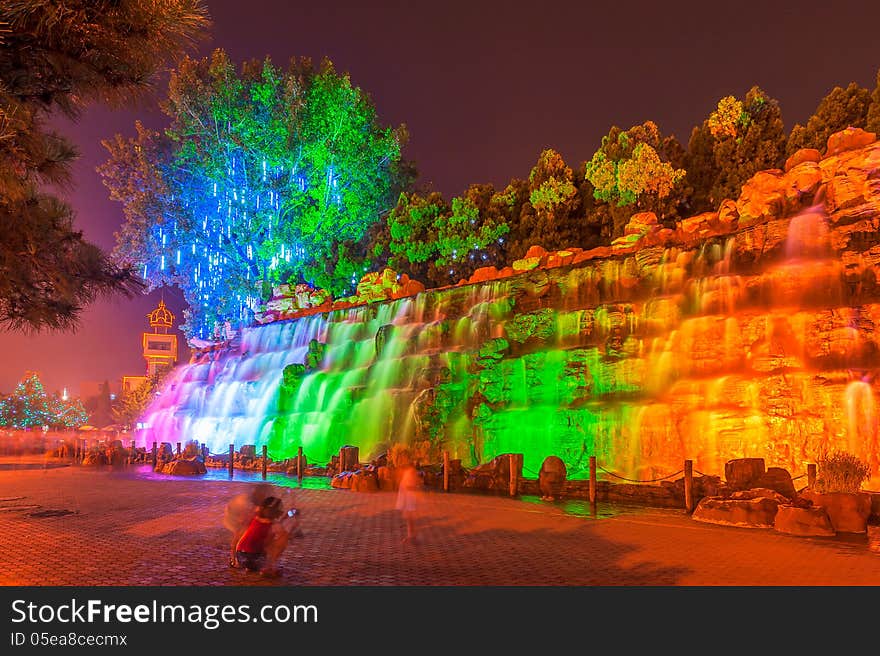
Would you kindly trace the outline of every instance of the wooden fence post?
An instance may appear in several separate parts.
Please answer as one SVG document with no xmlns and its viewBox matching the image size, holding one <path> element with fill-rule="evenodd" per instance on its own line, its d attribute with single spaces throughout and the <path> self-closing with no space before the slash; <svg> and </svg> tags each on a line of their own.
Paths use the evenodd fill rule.
<svg viewBox="0 0 880 656">
<path fill-rule="evenodd" d="M 176 445 L 176 453 L 177 457 L 180 457 L 181 455 L 181 442 L 177 442 Z"/>
<path fill-rule="evenodd" d="M 523 454 L 516 454 L 514 453 L 509 455 L 509 495 L 512 497 L 517 495 L 519 481 L 521 474 L 523 458 Z"/>
<path fill-rule="evenodd" d="M 299 446 L 297 456 L 297 474 L 298 482 L 301 483 L 303 479 L 304 472 L 303 471 L 303 450 L 302 446 Z"/>
<path fill-rule="evenodd" d="M 136 444 L 135 440 L 131 440 L 130 457 L 129 462 L 131 463 L 135 462 L 136 458 Z"/>
<path fill-rule="evenodd" d="M 809 463 L 807 466 L 807 470 L 808 488 L 813 489 L 815 485 L 817 474 L 817 465 L 814 463 Z"/>
<path fill-rule="evenodd" d="M 597 479 L 596 481 L 597 473 L 597 465 L 596 456 L 589 456 L 589 500 L 594 509 L 597 501 Z"/>
<path fill-rule="evenodd" d="M 155 470 L 155 468 L 157 464 L 157 453 L 158 451 L 157 442 L 154 441 L 152 444 L 152 466 Z"/>
<path fill-rule="evenodd" d="M 262 480 L 266 480 L 267 476 L 267 464 L 268 460 L 267 449 L 267 445 L 264 444 L 262 447 L 262 469 L 261 473 L 262 477 Z"/>
<path fill-rule="evenodd" d="M 689 513 L 693 512 L 694 508 L 693 489 L 693 460 L 687 459 L 684 463 L 684 483 L 685 505 L 686 511 Z"/>
<path fill-rule="evenodd" d="M 446 449 L 443 452 L 443 491 L 448 493 L 449 489 L 449 453 Z"/>
<path fill-rule="evenodd" d="M 234 444 L 230 444 L 229 448 L 228 477 L 232 480 L 234 473 Z"/>
</svg>

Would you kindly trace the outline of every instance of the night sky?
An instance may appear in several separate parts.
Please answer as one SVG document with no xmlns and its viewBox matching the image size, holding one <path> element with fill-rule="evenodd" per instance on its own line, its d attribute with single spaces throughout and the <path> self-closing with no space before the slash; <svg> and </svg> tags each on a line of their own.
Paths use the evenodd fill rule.
<svg viewBox="0 0 880 656">
<path fill-rule="evenodd" d="M 781 103 L 786 127 L 805 122 L 828 90 L 854 81 L 872 90 L 880 60 L 880 2 L 723 3 L 579 2 L 385 2 L 324 0 L 309 4 L 284 0 L 207 0 L 214 24 L 211 40 L 200 47 L 201 55 L 223 46 L 235 61 L 268 55 L 281 65 L 292 55 L 329 56 L 340 72 L 350 72 L 353 82 L 370 93 L 385 124 L 407 124 L 411 138 L 404 155 L 417 163 L 421 178 L 449 197 L 461 193 L 470 183 L 489 182 L 502 187 L 513 177 L 526 177 L 543 148 L 556 148 L 573 168 L 591 156 L 612 124 L 625 128 L 650 119 L 686 144 L 691 129 L 710 113 L 720 97 L 731 94 L 741 98 L 755 83 Z M 139 336 L 161 292 L 144 297 L 99 301 L 85 312 L 78 332 L 26 336 L 0 332 L 0 392 L 9 392 L 26 369 L 38 370 L 50 392 L 65 386 L 76 395 L 81 381 L 110 381 L 115 387 L 122 374 L 143 374 Z M 165 124 L 155 105 L 166 89 L 160 80 L 154 95 L 124 112 L 91 106 L 76 125 L 58 120 L 58 127 L 82 149 L 69 198 L 78 213 L 78 224 L 89 239 L 109 249 L 122 219 L 122 205 L 110 201 L 95 168 L 107 158 L 99 141 L 118 132 L 132 136 L 137 117 L 154 129 Z M 184 304 L 179 291 L 167 290 L 164 300 L 179 317 Z"/>
</svg>

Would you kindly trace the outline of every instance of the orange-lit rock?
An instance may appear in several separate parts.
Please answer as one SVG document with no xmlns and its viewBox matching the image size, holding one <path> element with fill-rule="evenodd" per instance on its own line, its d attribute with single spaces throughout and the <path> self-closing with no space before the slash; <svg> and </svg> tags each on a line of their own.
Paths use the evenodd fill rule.
<svg viewBox="0 0 880 656">
<path fill-rule="evenodd" d="M 498 278 L 503 278 L 508 277 L 514 274 L 514 269 L 510 266 L 506 266 L 499 270 L 498 274 Z"/>
<path fill-rule="evenodd" d="M 608 257 L 612 254 L 612 249 L 609 247 L 599 247 L 577 253 L 575 256 L 572 263 L 577 264 L 590 260 L 599 258 Z"/>
<path fill-rule="evenodd" d="M 624 228 L 624 235 L 636 234 L 641 235 L 658 230 L 659 226 L 657 217 L 654 212 L 641 212 L 631 216 L 629 221 Z"/>
<path fill-rule="evenodd" d="M 788 172 L 799 165 L 806 162 L 811 162 L 818 163 L 821 158 L 821 154 L 817 149 L 807 148 L 802 148 L 793 153 L 786 161 L 784 165 L 784 171 Z"/>
<path fill-rule="evenodd" d="M 788 170 L 784 177 L 788 183 L 790 192 L 795 192 L 789 194 L 790 201 L 799 200 L 800 197 L 814 194 L 822 180 L 822 173 L 818 164 L 811 161 L 806 161 Z"/>
<path fill-rule="evenodd" d="M 695 216 L 686 218 L 681 220 L 678 225 L 678 229 L 682 234 L 683 239 L 689 241 L 709 235 L 713 231 L 708 221 L 710 217 L 714 217 L 714 213 L 704 213 Z"/>
<path fill-rule="evenodd" d="M 758 172 L 743 185 L 741 194 L 736 203 L 738 214 L 738 228 L 744 228 L 774 218 L 782 216 L 786 210 L 786 200 L 787 184 L 780 169 L 771 169 Z"/>
<path fill-rule="evenodd" d="M 426 289 L 425 285 L 420 281 L 410 279 L 406 284 L 405 288 L 407 296 L 412 296 L 424 292 Z"/>
<path fill-rule="evenodd" d="M 720 204 L 718 212 L 717 221 L 720 229 L 724 231 L 729 231 L 733 230 L 737 227 L 739 215 L 735 201 L 727 199 Z"/>
<path fill-rule="evenodd" d="M 775 523 L 775 517 L 781 502 L 775 497 L 761 496 L 751 498 L 735 498 L 705 497 L 699 503 L 691 517 L 695 520 L 707 523 L 753 528 L 772 528 Z"/>
<path fill-rule="evenodd" d="M 541 257 L 537 256 L 532 256 L 513 261 L 512 265 L 513 271 L 519 273 L 532 270 L 538 267 L 541 262 Z M 531 247 L 534 248 L 541 248 L 539 247 Z"/>
<path fill-rule="evenodd" d="M 832 526 L 836 532 L 855 533 L 865 533 L 867 529 L 867 522 L 871 512 L 871 495 L 864 492 L 837 492 L 817 493 L 807 489 L 801 496 L 813 502 L 813 505 L 824 508 L 830 519 Z"/>
<path fill-rule="evenodd" d="M 634 233 L 615 238 L 611 244 L 611 251 L 615 254 L 621 254 L 630 252 L 636 248 L 643 237 L 638 233 Z"/>
<path fill-rule="evenodd" d="M 774 520 L 774 529 L 779 532 L 791 535 L 827 537 L 836 535 L 827 512 L 821 507 L 803 507 L 783 504 L 778 507 Z"/>
<path fill-rule="evenodd" d="M 548 253 L 544 248 L 539 245 L 532 245 L 528 250 L 524 256 L 524 259 L 535 258 L 540 258 L 544 256 Z"/>
<path fill-rule="evenodd" d="M 852 128 L 850 127 L 830 135 L 827 142 L 825 157 L 837 155 L 846 151 L 856 150 L 876 142 L 876 133 L 868 132 L 860 128 Z"/>
</svg>

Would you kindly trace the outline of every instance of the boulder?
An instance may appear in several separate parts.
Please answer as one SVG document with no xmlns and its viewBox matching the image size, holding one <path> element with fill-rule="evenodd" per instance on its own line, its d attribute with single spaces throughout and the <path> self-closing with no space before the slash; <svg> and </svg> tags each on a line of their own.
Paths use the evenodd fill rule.
<svg viewBox="0 0 880 656">
<path fill-rule="evenodd" d="M 735 201 L 726 198 L 720 205 L 717 215 L 718 231 L 728 231 L 733 230 L 737 227 L 739 215 Z"/>
<path fill-rule="evenodd" d="M 826 188 L 826 204 L 828 211 L 832 213 L 862 205 L 866 202 L 866 197 L 871 195 L 867 174 L 863 169 L 852 168 L 834 175 L 828 182 Z"/>
<path fill-rule="evenodd" d="M 239 455 L 242 457 L 247 457 L 252 458 L 256 457 L 256 446 L 251 444 L 252 445 L 244 445 L 240 448 Z"/>
<path fill-rule="evenodd" d="M 487 463 L 478 466 L 470 471 L 467 478 L 463 483 L 463 487 L 476 489 L 496 491 L 509 491 L 510 471 L 510 454 L 500 454 Z"/>
<path fill-rule="evenodd" d="M 631 216 L 629 221 L 624 228 L 624 235 L 634 234 L 643 235 L 650 233 L 655 232 L 660 228 L 656 214 L 653 212 L 640 212 Z"/>
<path fill-rule="evenodd" d="M 758 172 L 743 185 L 741 194 L 736 203 L 739 216 L 738 227 L 745 227 L 763 222 L 772 218 L 777 218 L 784 215 L 786 209 L 787 191 L 787 182 L 784 178 L 781 169 L 770 169 Z"/>
<path fill-rule="evenodd" d="M 817 149 L 807 148 L 802 148 L 793 153 L 786 161 L 784 165 L 784 171 L 787 173 L 802 163 L 807 162 L 818 163 L 821 158 L 821 154 Z"/>
<path fill-rule="evenodd" d="M 866 533 L 868 519 L 871 513 L 871 494 L 864 492 L 836 492 L 818 493 L 806 489 L 801 496 L 813 502 L 813 506 L 820 506 L 825 509 L 836 532 L 853 533 Z"/>
<path fill-rule="evenodd" d="M 728 498 L 735 500 L 769 499 L 781 504 L 786 504 L 790 502 L 790 499 L 772 489 L 756 487 L 746 490 L 740 490 L 731 493 Z"/>
<path fill-rule="evenodd" d="M 753 484 L 758 487 L 771 489 L 790 500 L 795 498 L 797 494 L 791 475 L 787 470 L 777 467 L 769 467 L 764 473 L 755 480 Z"/>
<path fill-rule="evenodd" d="M 512 268 L 515 273 L 520 273 L 532 270 L 536 268 L 540 265 L 541 259 L 540 257 L 527 257 L 522 259 L 516 260 L 512 263 Z"/>
<path fill-rule="evenodd" d="M 391 468 L 387 466 L 379 466 L 377 469 L 377 480 L 378 488 L 383 491 L 393 491 L 396 487 L 396 482 Z"/>
<path fill-rule="evenodd" d="M 815 193 L 822 180 L 822 175 L 821 170 L 816 162 L 804 162 L 793 168 L 784 175 L 789 187 L 788 200 L 791 201 L 799 200 L 803 196 L 808 196 Z"/>
<path fill-rule="evenodd" d="M 205 474 L 207 470 L 204 463 L 200 457 L 194 457 L 190 458 L 180 458 L 167 463 L 164 466 L 162 472 L 166 474 L 181 476 L 188 476 Z"/>
<path fill-rule="evenodd" d="M 598 258 L 604 258 L 609 257 L 613 254 L 611 248 L 607 246 L 601 246 L 575 254 L 572 264 L 578 264 L 582 262 Z"/>
<path fill-rule="evenodd" d="M 707 523 L 754 528 L 774 528 L 775 518 L 780 502 L 774 498 L 762 496 L 752 498 L 739 499 L 716 497 L 706 497 L 701 500 L 691 516 L 694 520 Z"/>
<path fill-rule="evenodd" d="M 823 537 L 836 535 L 829 517 L 824 507 L 801 507 L 793 505 L 781 504 L 778 509 L 774 522 L 774 529 L 779 532 L 799 536 L 816 536 Z"/>
<path fill-rule="evenodd" d="M 524 257 L 527 258 L 539 258 L 543 257 L 549 253 L 542 246 L 538 245 L 532 245 L 527 251 Z"/>
<path fill-rule="evenodd" d="M 679 228 L 683 235 L 687 239 L 692 239 L 708 235 L 713 231 L 712 226 L 712 222 L 718 222 L 717 214 L 712 212 L 707 212 L 680 220 Z"/>
<path fill-rule="evenodd" d="M 846 151 L 859 149 L 876 142 L 876 134 L 859 128 L 848 127 L 843 130 L 830 135 L 827 142 L 825 157 L 834 156 Z"/>
<path fill-rule="evenodd" d="M 498 269 L 494 266 L 489 266 L 485 267 L 481 267 L 476 269 L 469 279 L 469 283 L 479 283 L 494 280 L 498 277 Z"/>
<path fill-rule="evenodd" d="M 157 463 L 167 462 L 174 459 L 175 455 L 174 449 L 170 442 L 164 442 L 159 445 L 157 452 Z"/>
<path fill-rule="evenodd" d="M 567 470 L 563 461 L 559 457 L 550 455 L 543 462 L 539 472 L 538 483 L 542 499 L 549 500 L 555 499 L 560 497 L 564 491 L 567 474 Z"/>
<path fill-rule="evenodd" d="M 351 483 L 349 488 L 353 491 L 362 492 L 373 492 L 379 490 L 378 479 L 376 472 L 370 469 L 363 469 L 354 472 L 350 478 Z"/>
<path fill-rule="evenodd" d="M 753 482 L 757 481 L 765 472 L 765 467 L 763 458 L 742 458 L 729 461 L 725 463 L 725 480 L 729 486 L 735 490 L 743 490 L 753 487 Z"/>
<path fill-rule="evenodd" d="M 628 251 L 637 247 L 639 243 L 643 238 L 643 234 L 627 234 L 612 240 L 611 245 L 612 253 L 618 254 L 625 251 Z"/>
</svg>

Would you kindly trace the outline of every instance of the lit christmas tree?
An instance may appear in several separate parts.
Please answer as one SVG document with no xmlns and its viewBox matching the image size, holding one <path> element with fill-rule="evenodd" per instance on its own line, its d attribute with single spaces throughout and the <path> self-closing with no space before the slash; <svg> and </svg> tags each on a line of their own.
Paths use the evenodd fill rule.
<svg viewBox="0 0 880 656">
<path fill-rule="evenodd" d="M 49 426 L 56 429 L 71 428 L 78 428 L 88 422 L 89 415 L 80 399 L 66 399 L 56 393 L 49 398 L 48 403 L 50 414 Z"/>
<path fill-rule="evenodd" d="M 294 60 L 285 72 L 268 61 L 246 63 L 239 74 L 224 52 L 218 50 L 209 61 L 185 60 L 172 76 L 164 109 L 172 124 L 162 135 L 137 126 L 137 138 L 104 143 L 112 157 L 100 170 L 113 198 L 123 203 L 127 220 L 118 236 L 117 255 L 137 266 L 151 287 L 179 284 L 190 307 L 182 330 L 190 336 L 209 337 L 216 321 L 249 322 L 255 308 L 277 282 L 307 282 L 337 294 L 351 289 L 364 271 L 363 257 L 355 255 L 368 228 L 394 205 L 403 131 L 380 127 L 369 96 L 335 71 L 327 60 L 316 71 L 309 60 Z"/>
<path fill-rule="evenodd" d="M 51 424 L 52 414 L 49 404 L 49 400 L 38 375 L 34 372 L 27 372 L 12 393 L 0 402 L 0 425 L 18 429 L 40 427 Z"/>
</svg>

